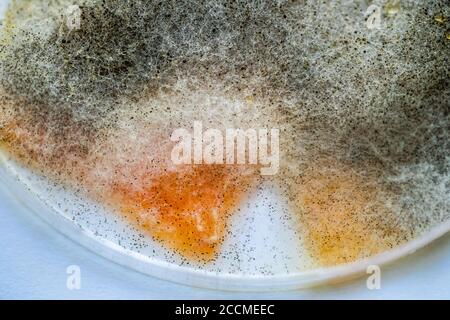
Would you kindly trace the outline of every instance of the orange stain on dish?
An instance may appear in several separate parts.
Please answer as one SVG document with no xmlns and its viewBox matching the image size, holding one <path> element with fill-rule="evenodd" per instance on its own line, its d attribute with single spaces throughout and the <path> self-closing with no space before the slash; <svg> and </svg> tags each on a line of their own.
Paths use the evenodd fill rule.
<svg viewBox="0 0 450 320">
<path fill-rule="evenodd" d="M 297 205 L 301 211 L 301 222 L 305 228 L 306 238 L 306 244 L 313 256 L 321 265 L 328 266 L 352 262 L 384 251 L 398 243 L 398 236 L 403 232 L 392 224 L 392 214 L 379 200 L 380 186 L 366 181 L 348 168 L 342 167 L 329 172 L 319 169 L 311 169 L 306 173 L 300 186 L 297 185 Z"/>
<path fill-rule="evenodd" d="M 135 186 L 116 185 L 113 190 L 115 201 L 123 213 L 138 226 L 166 245 L 176 250 L 186 257 L 198 260 L 210 260 L 215 256 L 226 231 L 226 223 L 229 216 L 235 209 L 239 201 L 245 193 L 252 179 L 250 175 L 243 175 L 241 169 L 235 166 L 219 165 L 212 166 L 189 166 L 177 171 L 169 172 L 154 176 L 147 187 L 140 188 L 136 190 Z"/>
</svg>

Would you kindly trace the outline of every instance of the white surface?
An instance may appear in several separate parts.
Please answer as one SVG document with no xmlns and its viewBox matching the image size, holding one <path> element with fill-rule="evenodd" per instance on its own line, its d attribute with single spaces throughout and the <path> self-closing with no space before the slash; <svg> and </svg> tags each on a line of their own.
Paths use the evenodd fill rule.
<svg viewBox="0 0 450 320">
<path fill-rule="evenodd" d="M 149 277 L 117 265 L 98 256 L 61 235 L 33 214 L 21 208 L 16 201 L 0 192 L 0 298 L 13 299 L 17 298 L 28 299 L 288 299 L 353 298 L 364 299 L 397 298 L 450 299 L 450 236 L 445 237 L 415 254 L 396 263 L 382 269 L 381 290 L 370 290 L 366 289 L 366 279 L 362 278 L 343 284 L 305 290 L 274 293 L 237 293 L 206 290 L 179 285 Z M 78 265 L 81 269 L 81 290 L 69 290 L 66 286 L 67 275 L 65 269 L 70 265 Z"/>
</svg>

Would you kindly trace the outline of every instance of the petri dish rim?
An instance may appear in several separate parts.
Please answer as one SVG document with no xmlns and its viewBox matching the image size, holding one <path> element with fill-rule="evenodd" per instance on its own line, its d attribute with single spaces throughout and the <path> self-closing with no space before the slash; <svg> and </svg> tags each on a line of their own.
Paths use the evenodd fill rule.
<svg viewBox="0 0 450 320">
<path fill-rule="evenodd" d="M 150 276 L 177 283 L 192 286 L 218 290 L 251 292 L 282 291 L 306 288 L 332 283 L 340 282 L 365 274 L 368 266 L 375 265 L 381 266 L 393 262 L 422 248 L 444 235 L 450 231 L 450 221 L 445 222 L 433 228 L 424 235 L 404 244 L 374 256 L 355 262 L 337 266 L 320 268 L 307 271 L 276 275 L 248 275 L 225 273 L 219 273 L 197 269 L 192 267 L 179 265 L 151 257 L 126 249 L 111 241 L 97 236 L 91 231 L 81 228 L 48 203 L 23 182 L 21 182 L 17 172 L 7 163 L 6 157 L 0 150 L 0 192 L 9 195 L 23 208 L 39 217 L 56 230 L 68 238 L 95 253 L 111 261 Z"/>
</svg>

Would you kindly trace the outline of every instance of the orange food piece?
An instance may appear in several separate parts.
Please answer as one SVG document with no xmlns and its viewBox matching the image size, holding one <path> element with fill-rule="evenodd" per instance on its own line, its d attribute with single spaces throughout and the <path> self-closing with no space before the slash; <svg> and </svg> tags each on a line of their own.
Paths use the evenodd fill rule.
<svg viewBox="0 0 450 320">
<path fill-rule="evenodd" d="M 137 225 L 165 245 L 177 250 L 184 256 L 195 259 L 209 260 L 213 258 L 224 236 L 227 218 L 245 192 L 251 180 L 250 176 L 243 174 L 243 169 L 237 166 L 217 165 L 201 165 L 199 166 L 186 166 L 176 171 L 164 172 L 151 178 L 147 187 L 137 188 L 135 184 L 132 186 L 123 184 L 114 186 L 113 197 L 122 212 Z"/>
</svg>

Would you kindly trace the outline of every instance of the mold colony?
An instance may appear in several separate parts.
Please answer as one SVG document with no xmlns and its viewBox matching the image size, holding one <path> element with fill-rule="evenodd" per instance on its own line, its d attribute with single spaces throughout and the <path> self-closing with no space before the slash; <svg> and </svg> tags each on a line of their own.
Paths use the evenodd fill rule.
<svg viewBox="0 0 450 320">
<path fill-rule="evenodd" d="M 170 162 L 170 132 L 198 121 L 210 128 L 281 128 L 281 171 L 269 181 L 281 185 L 303 232 L 306 247 L 319 264 L 328 266 L 354 261 L 386 250 L 416 237 L 449 218 L 449 84 L 447 22 L 436 23 L 434 16 L 450 16 L 447 1 L 405 1 L 393 11 L 391 1 L 380 1 L 379 5 L 390 9 L 378 31 L 365 28 L 364 13 L 368 5 L 365 1 L 264 1 L 258 4 L 236 1 L 207 1 L 201 4 L 194 1 L 76 1 L 82 12 L 80 30 L 69 30 L 65 24 L 64 9 L 74 1 L 36 1 L 15 1 L 9 10 L 1 39 L 0 64 L 1 95 L 0 106 L 0 136 L 6 149 L 20 161 L 56 181 L 81 190 L 89 197 L 109 206 L 167 247 L 194 261 L 208 261 L 214 259 L 227 232 L 227 221 L 241 200 L 256 188 L 260 179 L 251 167 L 223 165 L 213 166 L 173 166 Z"/>
</svg>

